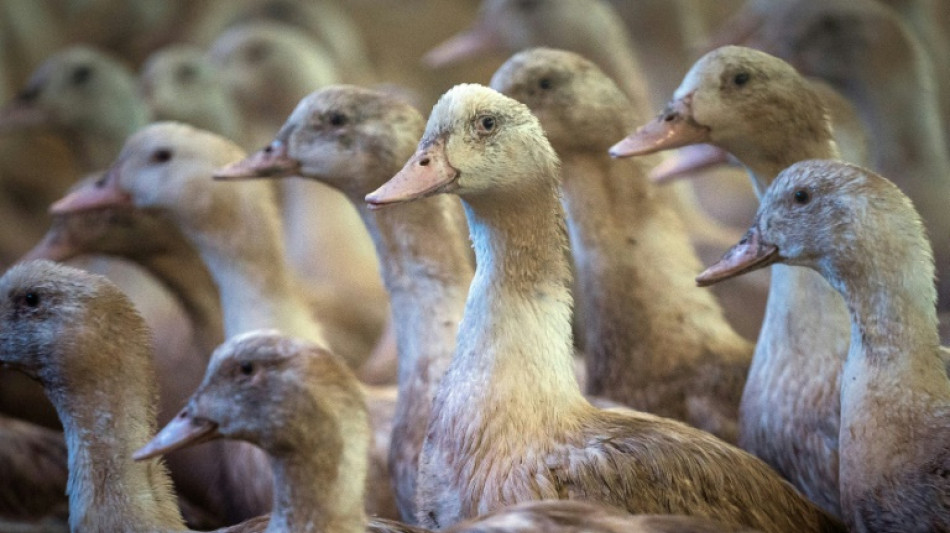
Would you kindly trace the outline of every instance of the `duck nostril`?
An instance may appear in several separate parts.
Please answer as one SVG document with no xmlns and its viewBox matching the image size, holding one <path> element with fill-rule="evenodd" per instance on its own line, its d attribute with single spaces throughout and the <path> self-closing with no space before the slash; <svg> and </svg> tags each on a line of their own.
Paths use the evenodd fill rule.
<svg viewBox="0 0 950 533">
<path fill-rule="evenodd" d="M 178 417 L 183 419 L 188 417 L 188 413 L 187 410 L 184 410 L 179 413 Z"/>
<path fill-rule="evenodd" d="M 669 114 L 665 115 L 663 120 L 666 122 L 670 122 L 674 121 L 677 117 L 677 113 L 667 113 Z"/>
<path fill-rule="evenodd" d="M 422 166 L 428 166 L 430 163 L 430 158 L 426 157 L 419 161 L 419 165 Z"/>
</svg>

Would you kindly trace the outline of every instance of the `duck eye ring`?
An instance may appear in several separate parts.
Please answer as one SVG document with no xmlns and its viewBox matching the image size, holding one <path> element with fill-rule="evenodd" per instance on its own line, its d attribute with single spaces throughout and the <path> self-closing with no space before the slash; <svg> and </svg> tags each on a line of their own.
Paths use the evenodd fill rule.
<svg viewBox="0 0 950 533">
<path fill-rule="evenodd" d="M 794 192 L 793 196 L 795 202 L 799 204 L 804 205 L 810 202 L 811 197 L 808 191 L 803 189 L 801 189 Z"/>
<path fill-rule="evenodd" d="M 744 86 L 750 80 L 751 76 L 748 72 L 743 71 L 736 74 L 733 78 L 733 83 L 737 86 Z"/>
<path fill-rule="evenodd" d="M 476 120 L 476 128 L 480 134 L 487 134 L 492 133 L 496 129 L 497 125 L 497 120 L 494 116 L 490 115 L 481 115 Z"/>
</svg>

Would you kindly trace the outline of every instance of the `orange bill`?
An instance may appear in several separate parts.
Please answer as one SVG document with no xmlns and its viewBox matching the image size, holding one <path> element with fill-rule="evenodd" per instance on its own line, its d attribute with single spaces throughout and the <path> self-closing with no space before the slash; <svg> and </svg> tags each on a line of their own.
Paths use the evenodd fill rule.
<svg viewBox="0 0 950 533">
<path fill-rule="evenodd" d="M 131 206 L 132 202 L 131 196 L 119 186 L 119 171 L 117 166 L 113 166 L 103 177 L 98 180 L 90 182 L 71 192 L 65 197 L 54 203 L 50 208 L 50 213 L 54 215 L 84 211 L 106 207 Z"/>
<path fill-rule="evenodd" d="M 713 145 L 703 143 L 683 147 L 651 170 L 649 174 L 650 179 L 657 183 L 664 183 L 695 176 L 700 172 L 726 164 L 730 162 L 729 153 Z"/>
<path fill-rule="evenodd" d="M 757 228 L 753 227 L 746 234 L 739 243 L 726 252 L 720 261 L 705 270 L 696 279 L 698 286 L 707 286 L 756 270 L 763 268 L 780 260 L 779 252 L 776 246 L 762 242 Z"/>
<path fill-rule="evenodd" d="M 190 446 L 218 438 L 217 425 L 211 421 L 191 416 L 186 408 L 173 419 L 148 443 L 133 454 L 133 459 L 138 461 L 148 459 Z"/>
<path fill-rule="evenodd" d="M 240 161 L 230 164 L 215 171 L 213 177 L 217 180 L 238 180 L 258 178 L 277 178 L 297 175 L 300 170 L 300 162 L 289 156 L 286 145 L 280 141 L 274 141 L 269 145 Z"/>
<path fill-rule="evenodd" d="M 483 25 L 478 25 L 452 37 L 437 46 L 425 54 L 422 59 L 423 64 L 431 68 L 440 68 L 454 64 L 486 54 L 501 50 L 498 39 Z"/>
<path fill-rule="evenodd" d="M 697 123 L 692 117 L 691 102 L 692 94 L 685 97 L 671 102 L 665 111 L 654 120 L 640 128 L 635 132 L 619 142 L 608 150 L 611 157 L 618 158 L 649 154 L 661 151 L 699 143 L 705 143 L 709 141 L 709 129 Z"/>
<path fill-rule="evenodd" d="M 445 155 L 444 140 L 439 140 L 419 150 L 415 154 L 396 175 L 375 191 L 367 195 L 365 199 L 371 208 L 376 208 L 391 204 L 401 203 L 424 197 L 439 192 L 447 192 L 448 188 L 458 178 L 459 172 L 449 164 Z"/>
</svg>

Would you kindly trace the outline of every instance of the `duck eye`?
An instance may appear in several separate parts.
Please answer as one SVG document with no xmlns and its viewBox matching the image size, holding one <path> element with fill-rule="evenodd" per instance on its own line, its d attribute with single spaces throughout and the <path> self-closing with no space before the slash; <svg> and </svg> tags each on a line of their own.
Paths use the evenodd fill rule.
<svg viewBox="0 0 950 533">
<path fill-rule="evenodd" d="M 88 81 L 92 74 L 92 69 L 87 65 L 80 65 L 72 72 L 71 77 L 71 82 L 75 85 L 82 85 Z"/>
<path fill-rule="evenodd" d="M 744 85 L 749 81 L 751 76 L 748 72 L 743 71 L 738 73 L 734 75 L 733 81 L 735 85 L 740 87 Z"/>
<path fill-rule="evenodd" d="M 172 157 L 172 151 L 168 149 L 159 149 L 154 152 L 151 157 L 151 162 L 154 163 L 160 164 L 168 162 Z"/>
<path fill-rule="evenodd" d="M 338 112 L 335 112 L 330 115 L 329 120 L 330 124 L 335 127 L 339 127 L 345 125 L 347 121 L 347 117 L 343 114 Z"/>
<path fill-rule="evenodd" d="M 197 77 L 198 71 L 195 65 L 189 64 L 182 64 L 177 70 L 176 77 L 179 83 L 186 84 L 192 83 Z"/>
<path fill-rule="evenodd" d="M 803 189 L 801 189 L 794 192 L 794 199 L 796 203 L 803 205 L 808 204 L 811 198 L 809 192 Z"/>
<path fill-rule="evenodd" d="M 25 89 L 16 96 L 16 99 L 22 102 L 26 103 L 31 102 L 35 100 L 39 97 L 41 90 L 38 85 L 35 85 Z"/>
<path fill-rule="evenodd" d="M 493 116 L 489 115 L 482 115 L 477 120 L 477 126 L 478 132 L 482 134 L 486 134 L 491 133 L 495 129 L 497 124 L 497 120 Z"/>
<path fill-rule="evenodd" d="M 32 291 L 26 293 L 23 298 L 23 302 L 28 306 L 34 308 L 38 306 L 40 302 L 40 298 L 38 293 Z"/>
<path fill-rule="evenodd" d="M 541 78 L 538 83 L 539 88 L 543 90 L 547 90 L 551 89 L 552 85 L 551 79 L 547 78 Z"/>
<path fill-rule="evenodd" d="M 242 374 L 245 375 L 249 375 L 253 373 L 254 367 L 253 362 L 242 362 L 239 367 Z"/>
</svg>

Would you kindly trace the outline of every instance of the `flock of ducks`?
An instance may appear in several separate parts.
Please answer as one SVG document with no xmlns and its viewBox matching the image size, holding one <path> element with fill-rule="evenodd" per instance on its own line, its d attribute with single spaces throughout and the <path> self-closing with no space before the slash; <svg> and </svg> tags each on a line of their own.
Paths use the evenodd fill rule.
<svg viewBox="0 0 950 533">
<path fill-rule="evenodd" d="M 144 60 L 157 35 L 99 28 L 101 42 L 123 41 L 144 66 L 138 83 L 120 61 L 92 45 L 71 46 L 42 62 L 0 112 L 0 220 L 23 227 L 22 236 L 0 239 L 6 271 L 0 278 L 0 363 L 38 383 L 43 390 L 15 387 L 17 415 L 0 396 L 0 531 L 153 532 L 204 530 L 287 532 L 711 532 L 950 531 L 950 353 L 940 345 L 950 303 L 950 219 L 944 212 L 950 180 L 950 78 L 939 71 L 950 51 L 935 2 L 749 0 L 725 23 L 695 1 L 484 0 L 469 28 L 414 59 L 435 70 L 493 53 L 505 59 L 482 83 L 449 84 L 425 118 L 417 88 L 380 84 L 351 12 L 331 2 L 248 1 L 167 8 L 191 24 L 161 26 L 170 44 Z M 685 29 L 663 45 L 670 57 L 698 57 L 674 87 L 651 87 L 628 31 L 641 8 Z M 27 186 L 30 157 L 61 174 Z M 705 25 L 713 47 L 703 55 L 685 38 Z M 745 213 L 754 220 L 745 232 L 716 211 Z M 27 25 L 51 1 L 18 12 Z M 171 16 L 143 7 L 135 23 Z M 106 1 L 85 9 L 110 14 Z M 748 173 L 751 192 L 735 178 Z"/>
</svg>

